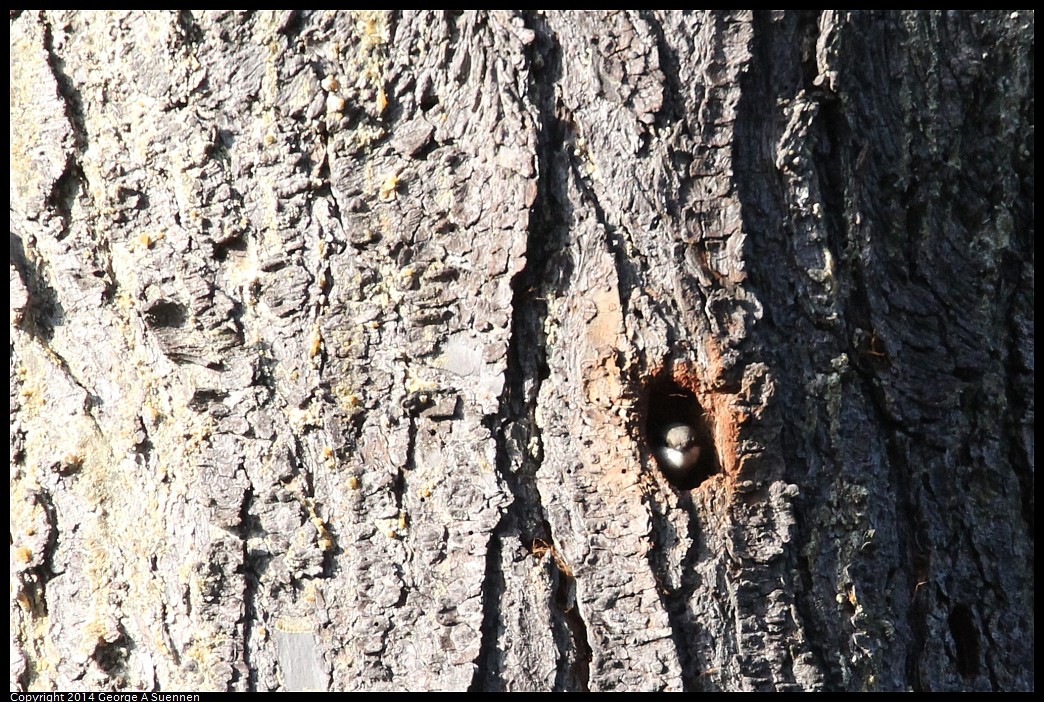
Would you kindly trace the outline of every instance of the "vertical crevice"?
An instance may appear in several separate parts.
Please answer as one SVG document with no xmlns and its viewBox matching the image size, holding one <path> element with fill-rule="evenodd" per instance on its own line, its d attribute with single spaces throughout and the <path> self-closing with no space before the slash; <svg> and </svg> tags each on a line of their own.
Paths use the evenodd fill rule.
<svg viewBox="0 0 1044 702">
<path fill-rule="evenodd" d="M 971 678 L 977 676 L 980 671 L 981 648 L 979 631 L 970 608 L 962 604 L 958 604 L 952 610 L 948 618 L 949 629 L 955 645 L 956 662 L 958 671 L 964 678 Z"/>
<path fill-rule="evenodd" d="M 568 634 L 568 642 L 559 642 L 558 661 L 554 691 L 589 691 L 590 669 L 592 654 L 588 638 L 586 623 L 579 609 L 576 580 L 572 572 L 567 565 L 560 564 L 555 558 L 554 598 Z"/>
<path fill-rule="evenodd" d="M 89 145 L 88 134 L 81 95 L 69 76 L 64 70 L 65 64 L 64 59 L 57 53 L 54 44 L 51 26 L 46 17 L 41 16 L 39 20 L 43 27 L 44 42 L 47 53 L 47 61 L 58 86 L 59 93 L 65 106 L 65 112 L 74 136 L 74 147 L 77 153 L 85 152 Z"/>
<path fill-rule="evenodd" d="M 1011 399 L 1011 409 L 1005 416 L 1006 432 L 1009 438 L 1006 452 L 1020 486 L 1022 516 L 1030 543 L 1035 532 L 1035 491 L 1033 439 L 1034 429 L 1034 263 L 1035 217 L 1034 213 L 1035 151 L 1034 130 L 1030 128 L 1019 132 L 1020 146 L 1013 150 L 1013 176 L 1018 179 L 1017 194 L 1010 207 L 1013 219 L 1011 249 L 1003 254 L 1001 270 L 1016 272 L 1000 284 L 1007 288 L 1008 305 L 1005 374 L 1007 385 L 1006 396 Z M 1016 114 L 1023 125 L 1033 125 L 1034 87 L 1030 80 Z"/>
<path fill-rule="evenodd" d="M 929 533 L 930 529 L 923 510 L 917 507 L 915 495 L 922 489 L 915 484 L 917 478 L 909 467 L 911 451 L 908 436 L 894 431 L 885 441 L 885 450 L 890 470 L 890 477 L 896 488 L 896 520 L 901 527 L 897 530 L 897 542 L 905 562 L 911 590 L 905 613 L 905 620 L 909 633 L 904 671 L 907 685 L 914 691 L 924 691 L 922 663 L 931 633 L 928 622 L 935 594 L 932 569 L 934 548 Z"/>
<path fill-rule="evenodd" d="M 480 631 L 480 648 L 471 682 L 467 692 L 480 692 L 503 691 L 500 684 L 503 665 L 502 656 L 496 644 L 500 627 L 500 604 L 506 585 L 501 565 L 501 559 L 504 538 L 512 518 L 512 508 L 500 521 L 491 535 L 487 548 L 484 578 L 482 587 L 483 619 Z"/>
<path fill-rule="evenodd" d="M 505 387 L 498 413 L 485 422 L 497 444 L 497 473 L 502 477 L 512 497 L 512 502 L 492 533 L 486 556 L 486 567 L 483 585 L 483 615 L 480 650 L 469 691 L 495 691 L 503 689 L 503 656 L 497 645 L 502 628 L 501 602 L 507 586 L 503 569 L 503 556 L 509 540 L 518 539 L 527 551 L 537 543 L 549 543 L 551 538 L 536 482 L 536 473 L 542 454 L 539 429 L 535 419 L 536 402 L 541 383 L 547 377 L 546 342 L 543 329 L 547 311 L 543 291 L 547 284 L 547 271 L 553 236 L 553 216 L 545 211 L 548 206 L 548 172 L 556 150 L 548 133 L 547 105 L 558 68 L 553 46 L 546 38 L 546 32 L 538 32 L 538 41 L 530 48 L 531 96 L 537 109 L 537 197 L 530 209 L 524 267 L 512 280 L 512 316 Z M 527 16 L 527 22 L 532 24 L 533 16 Z"/>
<path fill-rule="evenodd" d="M 713 691 L 708 680 L 701 676 L 708 663 L 697 657 L 701 632 L 698 620 L 694 616 L 689 604 L 700 583 L 696 570 L 699 548 L 698 523 L 690 497 L 686 496 L 681 499 L 688 518 L 690 544 L 677 568 L 681 578 L 677 587 L 672 587 L 661 579 L 657 582 L 657 592 L 661 605 L 667 615 L 673 643 L 680 665 L 684 692 Z M 674 529 L 657 500 L 648 494 L 645 499 L 652 521 L 651 537 L 653 546 L 646 552 L 651 572 L 658 575 L 672 571 L 665 537 Z"/>
<path fill-rule="evenodd" d="M 998 281 L 997 297 L 1008 301 L 1005 307 L 1009 311 L 1004 321 L 1005 332 L 1003 365 L 1005 382 L 1005 395 L 1009 400 L 1010 409 L 1002 417 L 1004 432 L 1001 437 L 1003 449 L 1020 487 L 1021 514 L 1026 533 L 1032 535 L 1035 529 L 1035 505 L 1033 443 L 1033 340 L 1033 273 L 1031 244 L 1028 252 L 1024 249 L 1004 253 L 1002 269 L 1017 272 L 1009 278 Z"/>
<path fill-rule="evenodd" d="M 656 122 L 657 128 L 665 129 L 684 118 L 685 104 L 683 87 L 679 75 L 679 62 L 675 51 L 671 44 L 666 38 L 663 25 L 656 13 L 647 9 L 638 13 L 655 38 L 657 56 L 664 76 L 664 86 L 663 106 L 657 115 Z"/>
<path fill-rule="evenodd" d="M 238 532 L 242 540 L 242 575 L 244 584 L 242 617 L 241 621 L 243 628 L 242 638 L 243 644 L 242 656 L 245 675 L 246 691 L 256 692 L 258 671 L 252 661 L 255 644 L 255 626 L 258 616 L 257 603 L 260 591 L 262 566 L 258 563 L 258 559 L 249 546 L 250 534 L 260 529 L 259 521 L 254 513 L 255 495 L 253 484 L 247 475 L 247 485 L 241 506 Z M 324 571 L 329 569 L 329 556 L 327 556 Z"/>
<path fill-rule="evenodd" d="M 70 77 L 64 72 L 65 62 L 56 51 L 51 25 L 45 16 L 41 15 L 39 20 L 43 29 L 43 39 L 47 56 L 47 62 L 56 83 L 58 90 L 73 137 L 72 151 L 68 154 L 63 172 L 55 181 L 46 203 L 55 210 L 62 223 L 62 231 L 56 235 L 60 239 L 68 235 L 72 222 L 72 209 L 77 197 L 87 189 L 82 186 L 87 181 L 79 163 L 79 156 L 86 151 L 89 145 L 88 133 L 81 94 Z"/>
<path fill-rule="evenodd" d="M 568 237 L 565 223 L 571 220 L 565 188 L 569 165 L 565 145 L 568 129 L 557 112 L 553 89 L 560 77 L 559 49 L 542 17 L 535 12 L 522 15 L 527 27 L 535 32 L 535 40 L 529 47 L 530 82 L 528 94 L 535 112 L 538 168 L 537 195 L 530 209 L 525 266 L 512 281 L 512 331 L 509 343 L 505 390 L 498 414 L 487 422 L 497 442 L 497 468 L 514 499 L 492 535 L 487 557 L 483 594 L 484 608 L 480 654 L 470 688 L 475 691 L 502 689 L 503 665 L 497 643 L 502 627 L 500 605 L 506 587 L 503 558 L 510 539 L 519 538 L 524 548 L 534 552 L 540 543 L 557 554 L 537 485 L 536 474 L 542 458 L 542 445 L 535 409 L 540 388 L 548 373 L 544 323 L 548 313 L 545 300 L 566 284 L 568 273 L 559 260 Z M 576 600 L 576 582 L 568 566 L 555 561 L 551 634 L 558 650 L 555 688 L 561 690 L 588 690 L 591 653 L 586 625 Z"/>
<path fill-rule="evenodd" d="M 518 396 L 524 400 L 531 463 L 521 474 L 527 482 L 527 492 L 533 500 L 529 514 L 530 524 L 539 519 L 531 536 L 545 540 L 554 556 L 557 552 L 535 479 L 536 469 L 542 457 L 542 446 L 535 416 L 538 393 L 542 382 L 549 376 L 544 325 L 548 313 L 545 299 L 556 297 L 567 286 L 571 268 L 567 257 L 561 255 L 569 240 L 568 224 L 573 219 L 567 191 L 571 150 L 567 147 L 571 128 L 555 97 L 555 87 L 561 79 L 561 48 L 542 15 L 536 11 L 523 14 L 526 27 L 534 32 L 535 40 L 530 46 L 530 67 L 529 95 L 538 114 L 538 181 L 537 197 L 530 210 L 529 237 L 526 266 L 515 281 L 513 356 L 522 372 L 517 378 L 520 383 Z M 589 691 L 591 651 L 586 623 L 579 606 L 576 580 L 568 564 L 555 559 L 554 599 L 557 606 L 551 613 L 557 620 L 553 632 L 558 650 L 555 691 Z"/>
</svg>

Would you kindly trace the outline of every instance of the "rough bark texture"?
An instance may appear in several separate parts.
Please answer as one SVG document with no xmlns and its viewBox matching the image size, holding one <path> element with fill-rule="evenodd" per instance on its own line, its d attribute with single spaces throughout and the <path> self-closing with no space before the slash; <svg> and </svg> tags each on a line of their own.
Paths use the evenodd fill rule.
<svg viewBox="0 0 1044 702">
<path fill-rule="evenodd" d="M 666 690 L 1029 690 L 1033 679 L 1033 13 L 360 13 L 340 12 L 24 13 L 11 13 L 11 689 Z M 651 436 L 673 419 L 697 426 L 704 456 L 687 481 L 666 481 L 651 453 Z"/>
</svg>

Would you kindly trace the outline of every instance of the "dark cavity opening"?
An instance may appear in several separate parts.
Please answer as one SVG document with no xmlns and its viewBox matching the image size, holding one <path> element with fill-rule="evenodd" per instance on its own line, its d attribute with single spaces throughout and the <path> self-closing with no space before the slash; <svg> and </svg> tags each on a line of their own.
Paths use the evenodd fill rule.
<svg viewBox="0 0 1044 702">
<path fill-rule="evenodd" d="M 670 375 L 662 374 L 652 379 L 646 388 L 645 437 L 649 451 L 654 457 L 662 473 L 671 485 L 680 490 L 690 490 L 700 485 L 708 478 L 721 470 L 714 444 L 713 433 L 706 413 L 693 392 L 676 381 Z M 671 428 L 678 424 L 684 424 L 691 428 L 695 446 L 699 447 L 699 457 L 693 464 L 680 467 L 672 464 L 664 450 L 668 443 L 667 437 Z"/>
</svg>

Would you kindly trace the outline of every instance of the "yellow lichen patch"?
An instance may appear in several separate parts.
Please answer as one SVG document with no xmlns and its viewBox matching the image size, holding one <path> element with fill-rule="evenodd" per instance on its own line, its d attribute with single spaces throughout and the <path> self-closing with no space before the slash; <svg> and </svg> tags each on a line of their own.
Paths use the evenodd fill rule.
<svg viewBox="0 0 1044 702">
<path fill-rule="evenodd" d="M 217 688 L 220 683 L 215 678 L 216 672 L 220 667 L 220 663 L 228 649 L 228 637 L 211 625 L 204 625 L 200 622 L 201 630 L 197 629 L 194 633 L 194 638 L 185 650 L 183 657 L 195 662 L 199 670 L 203 671 L 203 681 L 201 687 L 210 687 Z"/>
<path fill-rule="evenodd" d="M 438 388 L 438 384 L 434 382 L 420 379 L 414 375 L 412 369 L 407 369 L 408 376 L 405 381 L 405 388 L 408 393 L 412 393 L 422 391 L 432 391 Z"/>
<path fill-rule="evenodd" d="M 364 401 L 359 394 L 359 383 L 349 370 L 338 377 L 331 389 L 333 394 L 342 410 L 349 415 L 354 415 L 360 411 Z M 334 339 L 331 344 L 344 349 L 357 349 L 355 345 Z"/>
<path fill-rule="evenodd" d="M 92 653 L 99 642 L 112 643 L 118 640 L 122 634 L 118 618 L 109 606 L 99 610 L 94 610 L 83 628 L 83 637 L 82 644 L 87 653 Z"/>
<path fill-rule="evenodd" d="M 385 13 L 381 11 L 369 11 L 359 11 L 355 13 L 357 20 L 357 28 L 363 40 L 364 46 L 368 49 L 383 45 L 388 42 L 387 34 L 389 30 Z"/>
<path fill-rule="evenodd" d="M 275 620 L 274 628 L 279 632 L 292 634 L 311 633 L 313 629 L 312 623 L 307 618 L 287 617 L 281 617 Z"/>
<path fill-rule="evenodd" d="M 381 185 L 378 193 L 378 197 L 381 201 L 386 202 L 392 201 L 396 198 L 400 180 L 398 173 L 393 173 L 385 178 Z"/>
<path fill-rule="evenodd" d="M 16 599 L 19 606 L 24 612 L 30 612 L 32 609 L 32 603 L 27 594 L 23 591 L 19 590 L 16 595 Z"/>
<path fill-rule="evenodd" d="M 355 76 L 354 85 L 340 85 L 341 89 L 355 94 L 372 118 L 379 119 L 388 106 L 388 97 L 383 87 L 387 61 L 387 45 L 390 38 L 389 11 L 360 11 L 355 13 L 355 34 L 351 43 L 355 51 L 346 47 L 340 71 L 341 76 Z M 365 146 L 384 136 L 384 129 L 372 124 L 357 126 L 350 138 L 361 146 Z M 368 100 L 373 100 L 369 105 L 364 104 Z"/>
<path fill-rule="evenodd" d="M 323 519 L 316 515 L 314 514 L 310 517 L 310 521 L 316 529 L 318 534 L 317 543 L 322 551 L 330 551 L 334 546 L 334 540 L 332 536 L 329 532 Z"/>
<path fill-rule="evenodd" d="M 147 249 L 151 248 L 153 244 L 159 241 L 165 237 L 164 232 L 142 232 L 138 235 L 137 242 L 141 248 Z"/>
<path fill-rule="evenodd" d="M 149 402 L 146 402 L 142 408 L 142 416 L 148 427 L 153 428 L 159 424 L 163 416 L 159 409 Z"/>
<path fill-rule="evenodd" d="M 383 86 L 378 88 L 375 104 L 377 116 L 381 116 L 388 105 L 387 95 Z"/>
<path fill-rule="evenodd" d="M 301 408 L 291 407 L 285 410 L 286 415 L 291 427 L 298 431 L 303 431 L 309 427 L 320 427 L 323 425 L 318 408 L 312 401 L 305 407 Z"/>
<path fill-rule="evenodd" d="M 336 94 L 332 93 L 326 97 L 326 111 L 331 114 L 335 113 L 339 114 L 343 113 L 346 102 L 344 98 Z"/>
<path fill-rule="evenodd" d="M 314 604 L 322 599 L 322 592 L 315 580 L 310 580 L 306 582 L 302 595 L 302 600 L 309 603 Z"/>
<path fill-rule="evenodd" d="M 402 268 L 398 271 L 398 278 L 400 286 L 407 289 L 412 287 L 417 276 L 417 270 L 415 266 L 409 265 Z"/>
<path fill-rule="evenodd" d="M 406 512 L 400 511 L 396 517 L 376 520 L 376 526 L 384 533 L 387 538 L 395 540 L 401 539 L 406 537 L 408 530 L 408 518 Z"/>
<path fill-rule="evenodd" d="M 313 330 L 309 342 L 308 356 L 312 358 L 316 357 L 322 348 L 323 338 L 320 330 L 317 325 Z"/>
</svg>

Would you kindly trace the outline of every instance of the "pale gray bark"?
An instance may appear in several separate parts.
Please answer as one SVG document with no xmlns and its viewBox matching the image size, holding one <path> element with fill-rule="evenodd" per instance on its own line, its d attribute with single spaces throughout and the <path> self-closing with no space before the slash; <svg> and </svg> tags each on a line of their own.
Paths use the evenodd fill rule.
<svg viewBox="0 0 1044 702">
<path fill-rule="evenodd" d="M 686 13 L 20 12 L 11 14 L 11 689 L 420 690 L 1024 690 L 1033 689 L 1033 13 Z M 650 435 L 671 420 L 694 423 L 703 444 L 699 467 L 686 481 L 666 481 L 650 452 Z"/>
</svg>

